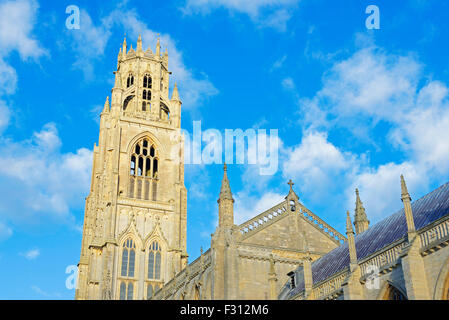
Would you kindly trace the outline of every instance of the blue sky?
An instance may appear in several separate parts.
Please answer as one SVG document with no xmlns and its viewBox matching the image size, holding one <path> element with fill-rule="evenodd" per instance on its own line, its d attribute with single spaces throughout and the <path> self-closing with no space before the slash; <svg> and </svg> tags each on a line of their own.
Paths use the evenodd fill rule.
<svg viewBox="0 0 449 320">
<path fill-rule="evenodd" d="M 85 198 L 89 189 L 93 144 L 98 141 L 99 112 L 112 87 L 118 52 L 125 33 L 134 47 L 140 32 L 145 46 L 155 47 L 157 33 L 169 53 L 169 66 L 178 85 L 183 103 L 182 127 L 190 132 L 194 120 L 201 120 L 203 129 L 279 129 L 279 168 L 273 176 L 261 176 L 255 165 L 229 165 L 228 171 L 235 202 L 235 220 L 240 223 L 279 202 L 288 192 L 287 179 L 293 179 L 299 199 L 315 213 L 343 233 L 346 209 L 353 212 L 357 186 L 372 224 L 401 208 L 399 176 L 405 174 L 412 198 L 416 199 L 449 180 L 449 46 L 447 41 L 449 4 L 443 1 L 251 0 L 107 1 L 74 1 L 0 0 L 0 299 L 73 299 L 75 291 L 65 288 L 67 266 L 76 265 L 79 259 Z M 201 246 L 207 250 L 217 219 L 217 200 L 222 174 L 222 165 L 186 165 L 186 185 L 188 189 L 188 250 L 191 262 L 197 257 Z M 80 30 L 70 30 L 65 27 L 67 5 L 76 5 L 81 9 Z M 373 3 L 380 8 L 380 30 L 367 30 L 365 8 Z"/>
</svg>

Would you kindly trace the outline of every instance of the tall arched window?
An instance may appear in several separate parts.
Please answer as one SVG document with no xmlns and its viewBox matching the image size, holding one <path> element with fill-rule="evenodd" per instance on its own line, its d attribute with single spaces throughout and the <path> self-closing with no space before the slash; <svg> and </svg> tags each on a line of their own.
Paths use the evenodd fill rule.
<svg viewBox="0 0 449 320">
<path fill-rule="evenodd" d="M 143 98 L 142 107 L 142 111 L 150 111 L 151 109 L 151 99 L 152 95 L 151 93 L 152 83 L 152 79 L 150 75 L 149 74 L 145 74 L 143 78 L 143 83 L 142 100 Z"/>
<path fill-rule="evenodd" d="M 143 87 L 146 88 L 151 89 L 152 87 L 152 79 L 150 75 L 146 74 L 143 79 Z"/>
<path fill-rule="evenodd" d="M 148 279 L 151 280 L 160 280 L 161 278 L 161 248 L 158 242 L 154 241 L 155 242 L 152 242 L 149 248 L 148 261 Z"/>
<path fill-rule="evenodd" d="M 127 88 L 133 85 L 134 83 L 134 78 L 132 74 L 130 74 L 127 79 Z"/>
<path fill-rule="evenodd" d="M 149 139 L 145 138 L 136 143 L 132 150 L 130 161 L 130 170 L 129 193 L 129 198 L 136 198 L 146 200 L 151 200 L 156 201 L 157 197 L 158 167 L 158 155 L 156 149 Z"/>
<path fill-rule="evenodd" d="M 120 300 L 133 300 L 134 286 L 135 285 L 131 282 L 127 282 L 129 283 L 127 285 L 123 280 L 120 285 L 120 289 L 119 296 Z"/>
<path fill-rule="evenodd" d="M 135 245 L 134 241 L 130 238 L 129 238 L 123 243 L 122 250 L 122 254 L 121 275 L 123 277 L 134 277 L 135 261 Z"/>
</svg>

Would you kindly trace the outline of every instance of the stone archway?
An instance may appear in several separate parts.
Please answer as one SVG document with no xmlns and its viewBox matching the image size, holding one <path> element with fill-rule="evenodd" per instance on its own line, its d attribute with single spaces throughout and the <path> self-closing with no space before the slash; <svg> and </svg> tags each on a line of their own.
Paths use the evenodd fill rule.
<svg viewBox="0 0 449 320">
<path fill-rule="evenodd" d="M 407 296 L 401 291 L 391 284 L 389 283 L 387 283 L 382 291 L 384 292 L 382 294 L 381 292 L 380 299 L 383 300 L 407 300 Z"/>
</svg>

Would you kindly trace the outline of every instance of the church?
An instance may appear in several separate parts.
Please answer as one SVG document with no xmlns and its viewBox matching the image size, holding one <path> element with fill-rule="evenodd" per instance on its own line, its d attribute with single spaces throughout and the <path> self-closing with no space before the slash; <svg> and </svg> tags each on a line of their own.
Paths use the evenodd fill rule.
<svg viewBox="0 0 449 320">
<path fill-rule="evenodd" d="M 101 113 L 99 141 L 94 147 L 91 187 L 86 201 L 76 299 L 135 300 L 162 299 L 381 299 L 449 299 L 449 183 L 412 204 L 403 178 L 402 183 L 403 210 L 371 227 L 357 190 L 354 224 L 348 213 L 346 236 L 341 234 L 301 203 L 290 180 L 286 186 L 285 199 L 270 209 L 239 225 L 234 224 L 234 202 L 225 164 L 221 188 L 217 187 L 219 220 L 209 248 L 190 264 L 186 250 L 187 192 L 184 182 L 184 141 L 181 132 L 181 102 L 176 83 L 169 97 L 168 52 L 162 54 L 159 39 L 154 53 L 150 48 L 144 50 L 140 35 L 135 50 L 124 41 L 119 51 L 114 85 Z"/>
</svg>

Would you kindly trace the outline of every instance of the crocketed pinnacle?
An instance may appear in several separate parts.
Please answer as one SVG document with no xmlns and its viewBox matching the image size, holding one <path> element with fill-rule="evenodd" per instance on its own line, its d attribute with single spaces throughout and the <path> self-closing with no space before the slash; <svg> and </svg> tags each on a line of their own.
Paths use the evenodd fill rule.
<svg viewBox="0 0 449 320">
<path fill-rule="evenodd" d="M 179 95 L 177 84 L 176 82 L 175 82 L 172 95 L 171 100 L 176 101 L 181 101 Z"/>
<path fill-rule="evenodd" d="M 109 97 L 107 96 L 104 106 L 102 113 L 105 114 L 103 113 L 108 113 L 110 109 L 109 101 Z"/>
<path fill-rule="evenodd" d="M 227 175 L 227 166 L 228 165 L 224 164 L 224 172 L 222 182 L 219 199 L 222 200 L 226 199 L 231 200 L 233 200 L 229 182 Z"/>
<path fill-rule="evenodd" d="M 355 222 L 370 221 L 368 221 L 365 209 L 359 195 L 359 191 L 360 190 L 356 189 L 356 199 L 355 218 Z"/>
</svg>

